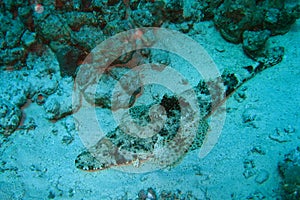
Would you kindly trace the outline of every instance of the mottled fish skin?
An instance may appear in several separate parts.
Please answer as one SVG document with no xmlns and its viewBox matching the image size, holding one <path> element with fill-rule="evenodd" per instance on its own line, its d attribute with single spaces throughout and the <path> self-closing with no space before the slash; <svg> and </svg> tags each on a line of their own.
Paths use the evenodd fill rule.
<svg viewBox="0 0 300 200">
<path fill-rule="evenodd" d="M 189 148 L 192 144 L 191 135 L 185 135 L 184 133 L 180 133 L 171 140 L 160 142 L 157 141 L 155 147 L 152 152 L 141 152 L 135 153 L 125 150 L 121 150 L 116 146 L 106 137 L 102 139 L 94 146 L 88 151 L 85 151 L 78 155 L 75 161 L 76 168 L 86 171 L 92 172 L 106 169 L 119 166 L 130 165 L 134 165 L 135 160 L 141 163 L 146 162 L 150 162 L 161 168 L 167 167 L 171 164 L 177 164 L 189 150 Z M 181 130 L 184 132 L 189 132 L 186 130 Z M 193 124 L 193 122 L 190 123 Z"/>
<path fill-rule="evenodd" d="M 102 170 L 116 166 L 128 165 L 133 163 L 134 161 L 138 159 L 140 161 L 147 160 L 150 155 L 148 157 L 143 153 L 140 154 L 136 153 L 129 152 L 125 150 L 121 150 L 111 142 L 108 138 L 104 137 L 104 138 L 100 140 L 97 144 L 90 148 L 89 151 L 85 151 L 78 155 L 75 161 L 75 164 L 76 168 L 86 171 L 90 171 L 91 172 L 95 171 Z"/>
<path fill-rule="evenodd" d="M 75 161 L 76 167 L 85 171 L 95 171 L 123 165 L 132 165 L 136 159 L 140 160 L 144 162 L 152 162 L 158 166 L 165 167 L 176 164 L 187 152 L 191 150 L 186 147 L 194 145 L 190 143 L 189 136 L 184 136 L 184 130 L 180 136 L 175 136 L 172 141 L 158 142 L 160 141 L 154 141 L 154 150 L 153 148 L 145 158 L 145 152 L 139 154 L 139 152 L 134 153 L 124 150 L 120 151 L 119 148 L 113 145 L 109 138 L 105 137 L 101 140 L 91 149 L 80 154 Z M 248 70 L 243 67 L 237 67 L 222 74 L 222 82 L 224 82 L 226 95 L 223 97 L 222 95 L 216 94 L 217 97 L 221 96 L 222 97 L 214 102 L 199 106 L 205 106 L 201 108 L 207 114 L 200 120 L 205 121 L 223 102 L 243 84 L 265 69 L 273 66 L 273 64 L 261 63 L 258 66 L 252 66 L 253 70 Z M 219 79 L 214 81 L 210 81 L 214 84 L 209 83 L 212 86 L 216 86 L 220 83 Z M 202 141 L 200 145 L 192 148 L 200 148 Z M 201 92 L 201 96 L 206 94 Z M 181 148 L 184 143 L 185 148 Z M 195 88 L 196 91 L 199 90 L 199 88 Z M 200 137 L 205 137 L 205 135 Z"/>
<path fill-rule="evenodd" d="M 190 131 L 193 130 L 197 130 L 201 120 L 204 118 L 198 118 L 196 110 L 198 108 L 192 109 L 191 105 L 187 103 L 183 103 L 179 107 L 179 100 L 175 97 L 164 96 L 160 104 L 166 109 L 167 119 L 165 126 L 157 135 L 150 138 L 142 138 L 125 133 L 121 129 L 118 127 L 99 141 L 96 145 L 79 155 L 75 162 L 76 168 L 86 171 L 92 171 L 103 170 L 109 168 L 127 165 L 131 165 L 139 168 L 139 164 L 135 166 L 136 163 L 141 163 L 146 162 L 154 165 L 161 169 L 178 163 L 191 148 L 195 138 L 205 138 L 206 131 Z M 202 104 L 202 109 L 207 110 L 211 107 L 208 103 L 204 108 Z M 204 136 L 198 137 L 197 134 L 200 134 Z M 123 142 L 125 137 L 127 142 Z M 184 126 L 180 127 L 181 122 Z M 198 142 L 201 146 L 202 141 Z M 119 140 L 119 138 L 123 138 L 123 140 Z M 180 119 L 184 121 L 179 122 Z M 141 143 L 143 147 L 140 147 Z M 126 134 L 127 137 L 123 136 Z"/>
<path fill-rule="evenodd" d="M 181 107 L 173 106 L 166 110 L 172 117 L 169 118 L 169 124 L 165 126 L 170 126 L 170 123 L 177 123 L 179 122 L 173 119 L 182 117 L 189 120 L 185 122 L 185 128 L 182 127 L 178 129 L 173 124 L 171 129 L 164 129 L 157 135 L 162 134 L 159 136 L 154 136 L 147 138 L 142 138 L 131 136 L 125 133 L 119 128 L 117 128 L 112 132 L 107 135 L 87 151 L 85 151 L 78 156 L 75 162 L 76 168 L 86 171 L 92 171 L 103 170 L 109 168 L 127 165 L 138 167 L 142 163 L 147 162 L 153 164 L 159 168 L 163 168 L 176 163 L 182 158 L 189 149 L 195 137 L 195 133 L 190 134 L 190 133 L 197 117 L 192 117 L 194 120 L 189 119 L 191 118 L 193 112 L 186 113 L 186 116 L 182 116 L 179 112 L 173 112 Z M 164 100 L 173 102 L 178 103 L 173 97 L 165 97 Z M 172 138 L 173 132 L 177 133 Z M 127 142 L 124 143 L 124 137 Z M 123 138 L 123 140 L 119 140 L 119 138 Z M 196 126 L 192 129 L 195 130 Z"/>
<path fill-rule="evenodd" d="M 90 152 L 86 151 L 85 151 L 81 153 L 76 157 L 75 164 L 76 168 L 86 171 L 90 171 L 91 172 L 105 169 L 109 167 L 111 165 L 106 165 L 97 160 Z"/>
<path fill-rule="evenodd" d="M 116 162 L 114 158 L 112 158 L 113 152 L 117 150 L 116 149 L 115 147 L 114 149 L 112 143 L 108 140 L 104 138 L 97 143 L 97 144 L 92 147 L 87 151 L 85 151 L 79 155 L 77 157 L 75 161 L 76 167 L 83 170 L 88 171 L 93 171 L 102 170 L 108 168 L 108 167 L 116 165 Z"/>
</svg>

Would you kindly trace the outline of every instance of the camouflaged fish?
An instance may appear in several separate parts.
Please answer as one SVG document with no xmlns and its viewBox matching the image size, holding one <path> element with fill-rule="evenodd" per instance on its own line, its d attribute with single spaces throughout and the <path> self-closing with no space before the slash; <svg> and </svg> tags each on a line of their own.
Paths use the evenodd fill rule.
<svg viewBox="0 0 300 200">
<path fill-rule="evenodd" d="M 134 131 L 136 129 L 126 126 L 126 120 L 121 128 L 119 125 L 115 130 L 109 133 L 93 146 L 78 155 L 75 161 L 75 166 L 79 169 L 86 171 L 95 171 L 110 168 L 115 168 L 132 167 L 137 170 L 142 166 L 148 166 L 162 168 L 176 164 L 182 159 L 187 152 L 197 149 L 201 147 L 208 133 L 209 127 L 207 120 L 210 116 L 226 99 L 229 96 L 244 83 L 263 70 L 276 64 L 282 60 L 283 52 L 283 48 L 273 49 L 274 54 L 265 56 L 259 59 L 256 66 L 237 67 L 225 70 L 219 80 L 211 80 L 210 84 L 202 81 L 193 89 L 196 94 L 200 113 L 202 114 L 198 120 L 194 118 L 193 109 L 186 108 L 191 112 L 182 112 L 182 104 L 181 100 L 174 96 L 170 96 L 166 95 L 157 103 L 165 108 L 166 116 L 163 125 L 160 124 L 158 133 L 149 137 L 144 136 L 146 130 Z M 129 110 L 129 118 L 133 119 L 136 123 L 142 125 L 151 122 L 151 117 L 149 114 L 149 110 L 152 105 L 134 106 L 133 102 Z M 220 94 L 212 94 L 213 90 L 208 90 L 208 84 L 218 87 L 220 80 L 225 88 L 224 95 Z M 162 115 L 157 117 L 162 120 Z M 185 124 L 180 124 L 182 119 Z M 193 134 L 190 130 L 196 130 Z M 187 103 L 187 107 L 191 106 Z M 278 54 L 276 57 L 276 50 Z M 136 95 L 133 99 L 137 98 Z"/>
</svg>

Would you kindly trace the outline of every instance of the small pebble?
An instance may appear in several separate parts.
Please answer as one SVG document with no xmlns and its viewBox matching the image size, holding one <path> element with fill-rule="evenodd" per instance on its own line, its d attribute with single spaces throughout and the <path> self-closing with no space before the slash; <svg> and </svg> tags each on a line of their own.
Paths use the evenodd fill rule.
<svg viewBox="0 0 300 200">
<path fill-rule="evenodd" d="M 256 173 L 257 172 L 253 169 L 247 169 L 243 172 L 243 176 L 247 179 L 255 175 Z"/>
<path fill-rule="evenodd" d="M 242 118 L 244 123 L 248 123 L 253 121 L 257 119 L 257 115 L 255 111 L 256 110 L 250 109 L 247 110 L 243 113 Z"/>
<path fill-rule="evenodd" d="M 244 177 L 247 179 L 255 175 L 256 173 L 254 161 L 249 159 L 246 159 L 244 162 L 244 169 L 245 169 L 243 173 Z"/>
<path fill-rule="evenodd" d="M 289 134 L 292 133 L 296 132 L 295 131 L 295 128 L 293 126 L 289 125 L 285 128 L 284 127 L 284 131 Z"/>
<path fill-rule="evenodd" d="M 72 143 L 74 139 L 74 137 L 70 135 L 64 135 L 62 139 L 62 143 L 68 145 Z"/>
<path fill-rule="evenodd" d="M 51 128 L 51 132 L 53 135 L 57 135 L 58 133 L 58 129 L 53 125 Z"/>
<path fill-rule="evenodd" d="M 246 99 L 246 95 L 245 91 L 239 91 L 235 94 L 234 95 L 234 99 L 240 103 L 241 102 Z"/>
<path fill-rule="evenodd" d="M 54 199 L 55 197 L 55 196 L 54 192 L 50 191 L 48 197 L 48 199 Z"/>
<path fill-rule="evenodd" d="M 252 148 L 251 151 L 253 153 L 257 153 L 261 155 L 265 155 L 266 153 L 266 151 L 260 146 L 256 146 Z"/>
<path fill-rule="evenodd" d="M 255 182 L 259 184 L 261 184 L 268 180 L 269 178 L 269 173 L 265 170 L 261 170 L 257 175 L 255 178 Z"/>
<path fill-rule="evenodd" d="M 225 48 L 223 47 L 216 47 L 215 50 L 222 53 L 223 52 L 225 52 Z"/>
</svg>

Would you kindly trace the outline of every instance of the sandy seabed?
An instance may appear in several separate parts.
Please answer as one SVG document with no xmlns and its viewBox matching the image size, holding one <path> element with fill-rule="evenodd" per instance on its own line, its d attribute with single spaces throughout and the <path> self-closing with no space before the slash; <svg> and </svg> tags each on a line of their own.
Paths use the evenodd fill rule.
<svg viewBox="0 0 300 200">
<path fill-rule="evenodd" d="M 76 132 L 68 132 L 65 127 L 65 123 L 72 116 L 53 122 L 46 119 L 43 107 L 33 103 L 24 109 L 27 118 L 33 118 L 37 127 L 31 131 L 18 130 L 6 138 L 1 136 L 0 153 L 1 157 L 0 176 L 0 199 L 136 199 L 139 191 L 151 187 L 158 193 L 164 190 L 174 191 L 179 190 L 184 193 L 190 191 L 199 199 L 246 199 L 252 197 L 258 199 L 280 199 L 279 195 L 281 179 L 278 170 L 278 162 L 283 160 L 285 154 L 299 146 L 300 142 L 299 124 L 300 96 L 299 39 L 300 25 L 299 20 L 287 34 L 270 38 L 268 42 L 277 44 L 285 47 L 285 56 L 282 62 L 273 67 L 262 72 L 247 82 L 226 101 L 226 120 L 218 142 L 210 153 L 205 157 L 200 159 L 196 150 L 186 155 L 182 162 L 170 168 L 147 173 L 127 173 L 112 169 L 91 173 L 78 170 L 74 164 L 75 157 L 85 148 Z M 231 44 L 223 40 L 218 32 L 212 25 L 201 34 L 193 36 L 207 51 L 220 69 L 236 65 L 248 66 L 255 62 L 245 56 L 240 45 Z M 279 130 L 293 130 L 279 141 L 271 137 Z M 239 91 L 245 94 L 245 99 L 238 98 Z M 250 115 L 254 117 L 251 122 L 244 119 Z"/>
</svg>

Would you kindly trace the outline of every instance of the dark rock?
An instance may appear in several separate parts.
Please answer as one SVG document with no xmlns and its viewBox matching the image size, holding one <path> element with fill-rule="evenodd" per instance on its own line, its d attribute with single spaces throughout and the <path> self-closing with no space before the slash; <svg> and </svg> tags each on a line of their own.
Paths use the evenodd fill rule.
<svg viewBox="0 0 300 200">
<path fill-rule="evenodd" d="M 136 10 L 131 13 L 131 17 L 133 20 L 134 24 L 135 24 L 139 27 L 152 27 L 154 24 L 154 17 L 150 11 L 148 10 Z"/>
<path fill-rule="evenodd" d="M 61 19 L 58 15 L 52 15 L 54 14 L 50 15 L 43 20 L 42 21 L 38 20 L 35 17 L 35 23 L 37 27 L 36 30 L 39 36 L 41 37 L 47 42 L 60 39 L 60 38 L 64 38 L 65 40 L 69 40 L 70 38 L 71 30 Z"/>
<path fill-rule="evenodd" d="M 291 26 L 300 15 L 300 9 L 298 4 L 292 7 L 285 7 L 284 1 L 254 1 L 240 0 L 236 1 L 230 0 L 225 0 L 223 4 L 219 7 L 215 13 L 214 19 L 214 23 L 218 28 L 223 37 L 227 40 L 234 43 L 240 43 L 242 40 L 242 35 L 244 31 L 261 31 L 266 29 L 270 30 L 272 35 L 281 34 L 285 33 L 289 30 Z"/>
<path fill-rule="evenodd" d="M 72 44 L 77 47 L 80 47 L 80 49 L 83 49 L 89 52 L 103 41 L 104 41 L 105 37 L 101 29 L 96 27 L 84 25 L 77 32 L 73 32 L 73 34 L 71 40 Z"/>
<path fill-rule="evenodd" d="M 72 11 L 74 12 L 68 12 L 62 15 L 64 18 L 68 19 L 67 21 L 68 25 L 72 30 L 77 31 L 84 25 L 89 26 L 97 26 L 101 23 L 98 20 L 97 16 L 90 12 L 78 12 Z"/>
<path fill-rule="evenodd" d="M 166 4 L 165 9 L 165 14 L 166 19 L 171 21 L 172 22 L 178 23 L 183 22 L 184 18 L 183 17 L 183 5 L 182 1 L 175 0 L 171 0 Z"/>
<path fill-rule="evenodd" d="M 29 47 L 35 43 L 36 41 L 36 33 L 32 32 L 31 32 L 27 30 L 28 31 L 23 32 L 25 33 L 23 34 L 21 39 L 22 43 L 25 47 Z"/>
<path fill-rule="evenodd" d="M 132 10 L 130 17 L 135 25 L 135 26 L 140 27 L 159 27 L 162 23 L 164 20 L 164 14 L 166 14 L 165 9 L 164 11 L 165 3 L 162 1 L 155 1 L 151 3 L 149 2 L 145 2 L 141 1 L 136 9 Z"/>
<path fill-rule="evenodd" d="M 19 108 L 12 104 L 8 101 L 3 99 L 0 99 L 0 134 L 7 136 L 13 133 L 15 130 L 19 125 L 22 117 L 22 113 Z"/>
<path fill-rule="evenodd" d="M 269 30 L 265 30 L 261 31 L 245 31 L 243 34 L 243 47 L 245 51 L 250 52 L 255 52 L 264 49 L 266 41 L 270 37 L 271 33 Z"/>
<path fill-rule="evenodd" d="M 110 36 L 114 35 L 123 31 L 126 31 L 131 29 L 135 27 L 133 25 L 130 21 L 124 20 L 114 20 L 109 23 L 104 27 L 103 32 L 105 35 L 109 35 Z"/>
<path fill-rule="evenodd" d="M 83 59 L 84 55 L 84 54 L 81 50 L 71 46 L 67 46 L 64 48 L 60 49 L 56 52 L 56 56 L 58 61 L 60 65 L 61 73 L 62 76 L 74 76 L 78 65 L 78 62 Z"/>
<path fill-rule="evenodd" d="M 288 32 L 291 26 L 300 16 L 300 6 L 299 4 L 292 7 L 283 9 L 279 8 L 278 9 L 274 8 L 272 8 L 268 9 L 265 15 L 264 27 L 267 29 L 271 30 L 272 34 L 273 35 L 284 34 Z"/>
<path fill-rule="evenodd" d="M 271 31 L 267 30 L 262 30 L 264 31 L 245 31 L 243 34 L 243 48 L 245 53 L 251 58 L 262 64 L 258 65 L 254 70 L 254 72 L 258 72 L 268 67 L 274 66 L 275 65 L 282 61 L 282 59 L 284 55 L 284 48 L 282 47 L 265 47 L 265 44 L 271 34 Z"/>
<path fill-rule="evenodd" d="M 295 200 L 300 198 L 300 148 L 299 146 L 294 150 L 293 150 L 287 154 L 285 156 L 284 160 L 280 162 L 279 163 L 278 165 L 279 171 L 283 179 L 282 187 L 284 194 L 283 192 L 282 196 L 284 199 L 288 199 Z"/>
<path fill-rule="evenodd" d="M 10 66 L 25 60 L 26 52 L 26 50 L 22 47 L 15 47 L 17 48 L 8 49 L 1 51 L 0 52 L 0 64 L 3 65 L 10 65 Z"/>
<path fill-rule="evenodd" d="M 27 27 L 29 31 L 34 31 L 34 22 L 32 14 L 33 14 L 33 10 L 31 6 L 23 6 L 18 8 L 18 15 L 21 22 Z"/>
</svg>

